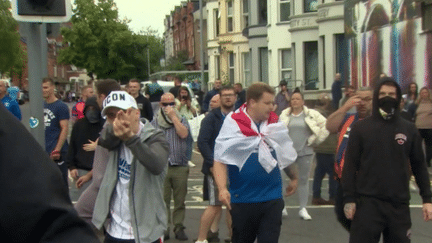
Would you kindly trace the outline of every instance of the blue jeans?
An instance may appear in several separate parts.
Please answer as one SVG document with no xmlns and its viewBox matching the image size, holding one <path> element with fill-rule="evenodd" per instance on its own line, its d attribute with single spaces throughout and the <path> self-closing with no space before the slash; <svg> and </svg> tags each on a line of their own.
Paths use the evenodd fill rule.
<svg viewBox="0 0 432 243">
<path fill-rule="evenodd" d="M 334 154 L 330 154 L 316 153 L 316 159 L 317 161 L 314 175 L 313 186 L 313 198 L 320 198 L 321 196 L 321 189 L 322 181 L 326 173 L 329 177 L 329 197 L 330 199 L 334 199 L 336 195 L 337 186 L 336 181 L 335 181 L 333 176 L 334 170 L 334 161 L 335 157 Z"/>
</svg>

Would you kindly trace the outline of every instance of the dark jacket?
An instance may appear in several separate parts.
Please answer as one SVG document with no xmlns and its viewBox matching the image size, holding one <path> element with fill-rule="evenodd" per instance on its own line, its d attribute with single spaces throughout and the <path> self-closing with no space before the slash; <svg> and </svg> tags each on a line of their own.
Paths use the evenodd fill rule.
<svg viewBox="0 0 432 243">
<path fill-rule="evenodd" d="M 208 92 L 205 96 L 203 101 L 202 108 L 201 112 L 204 113 L 208 111 L 209 109 L 210 100 L 211 100 L 213 96 L 219 93 L 219 90 L 213 89 L 209 91 Z"/>
<path fill-rule="evenodd" d="M 420 194 L 425 204 L 431 202 L 431 194 L 429 177 L 422 148 L 422 140 L 420 135 L 414 124 L 400 117 L 399 108 L 396 107 L 395 115 L 390 120 L 385 120 L 381 115 L 379 111 L 378 102 L 379 91 L 383 83 L 379 83 L 374 92 L 372 116 L 357 122 L 352 127 L 345 156 L 345 162 L 342 179 L 342 184 L 345 202 L 354 202 L 360 197 L 372 197 L 389 202 L 396 203 L 408 204 L 410 199 L 409 182 L 411 174 L 411 168 L 420 189 Z M 390 78 L 385 79 L 394 82 L 397 87 L 397 104 L 399 105 L 401 97 L 401 92 L 399 86 Z"/>
<path fill-rule="evenodd" d="M 4 242 L 99 242 L 92 230 L 83 220 L 79 218 L 70 200 L 67 188 L 64 184 L 62 176 L 58 167 L 49 157 L 45 151 L 27 130 L 4 106 L 0 104 L 0 224 L 0 233 Z"/>
<path fill-rule="evenodd" d="M 342 83 L 341 81 L 337 81 L 335 80 L 332 85 L 331 91 L 332 93 L 332 99 L 333 107 L 336 111 L 339 107 L 339 102 L 342 97 Z"/>
<path fill-rule="evenodd" d="M 79 119 L 73 126 L 70 139 L 70 142 L 66 159 L 66 164 L 70 170 L 75 169 L 83 169 L 88 171 L 92 169 L 94 155 L 94 151 L 85 151 L 82 146 L 89 143 L 89 140 L 93 141 L 97 140 L 103 127 L 104 121 L 99 114 L 99 123 L 90 123 L 90 122 L 85 115 L 89 107 L 94 107 L 100 115 L 101 111 L 97 102 L 96 97 L 91 97 L 87 99 L 83 113 L 84 114 L 84 118 Z"/>
<path fill-rule="evenodd" d="M 198 147 L 204 160 L 201 172 L 209 176 L 210 172 L 210 168 L 213 167 L 215 141 L 217 137 L 222 126 L 224 120 L 224 116 L 223 116 L 220 108 L 216 108 L 209 112 L 203 120 L 202 120 L 199 134 L 197 142 Z"/>
<path fill-rule="evenodd" d="M 135 99 L 137 103 L 139 109 L 141 113 L 141 117 L 143 117 L 150 121 L 154 120 L 153 119 L 153 110 L 151 104 L 151 102 L 145 97 L 141 94 L 138 94 L 140 95 L 136 98 Z"/>
</svg>

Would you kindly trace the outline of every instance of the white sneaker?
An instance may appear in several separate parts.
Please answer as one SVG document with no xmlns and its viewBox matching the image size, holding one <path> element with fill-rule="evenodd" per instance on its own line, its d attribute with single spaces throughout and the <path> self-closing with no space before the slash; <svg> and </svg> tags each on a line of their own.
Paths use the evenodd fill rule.
<svg viewBox="0 0 432 243">
<path fill-rule="evenodd" d="M 411 191 L 416 192 L 418 189 L 416 183 L 414 181 L 410 180 L 409 185 Z"/>
<path fill-rule="evenodd" d="M 311 216 L 309 215 L 306 209 L 307 208 L 302 208 L 299 212 L 300 219 L 301 218 L 304 220 L 312 220 Z"/>
<path fill-rule="evenodd" d="M 288 216 L 288 213 L 286 208 L 284 208 L 282 212 L 282 216 L 284 217 Z"/>
<path fill-rule="evenodd" d="M 209 242 L 205 239 L 204 241 L 197 241 L 194 243 L 207 243 Z"/>
<path fill-rule="evenodd" d="M 192 161 L 188 161 L 188 166 L 191 167 L 195 167 L 196 166 Z"/>
</svg>

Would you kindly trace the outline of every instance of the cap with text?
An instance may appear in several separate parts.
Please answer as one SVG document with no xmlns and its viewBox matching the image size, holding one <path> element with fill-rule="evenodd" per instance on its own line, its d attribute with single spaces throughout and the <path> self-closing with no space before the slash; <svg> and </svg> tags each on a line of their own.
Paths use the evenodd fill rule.
<svg viewBox="0 0 432 243">
<path fill-rule="evenodd" d="M 126 110 L 130 108 L 138 109 L 137 103 L 136 103 L 135 99 L 131 95 L 124 91 L 113 91 L 104 99 L 103 103 L 103 107 L 102 114 L 104 116 L 107 109 L 111 107 L 115 107 L 124 110 Z"/>
</svg>

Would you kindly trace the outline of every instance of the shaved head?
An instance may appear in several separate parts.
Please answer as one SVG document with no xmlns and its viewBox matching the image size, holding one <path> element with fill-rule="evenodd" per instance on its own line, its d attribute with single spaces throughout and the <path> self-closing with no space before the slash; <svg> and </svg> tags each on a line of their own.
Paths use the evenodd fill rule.
<svg viewBox="0 0 432 243">
<path fill-rule="evenodd" d="M 164 103 L 174 102 L 174 95 L 168 92 L 168 93 L 163 94 L 161 97 L 161 101 L 160 101 L 161 103 L 166 102 Z"/>
</svg>

